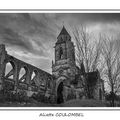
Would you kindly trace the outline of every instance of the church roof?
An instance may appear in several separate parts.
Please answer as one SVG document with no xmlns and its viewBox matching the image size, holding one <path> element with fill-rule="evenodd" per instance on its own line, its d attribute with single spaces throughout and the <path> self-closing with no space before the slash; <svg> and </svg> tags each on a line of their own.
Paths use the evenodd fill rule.
<svg viewBox="0 0 120 120">
<path fill-rule="evenodd" d="M 65 27 L 63 25 L 63 27 L 59 35 L 58 34 L 58 38 L 60 35 L 69 35 L 70 36 Z"/>
</svg>

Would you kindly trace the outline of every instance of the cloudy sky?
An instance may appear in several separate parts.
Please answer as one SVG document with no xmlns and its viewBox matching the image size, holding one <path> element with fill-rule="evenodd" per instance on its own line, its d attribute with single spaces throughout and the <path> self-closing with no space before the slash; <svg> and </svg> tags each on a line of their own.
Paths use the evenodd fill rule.
<svg viewBox="0 0 120 120">
<path fill-rule="evenodd" d="M 120 14 L 114 13 L 62 13 L 22 13 L 7 13 L 0 13 L 0 44 L 3 43 L 7 46 L 6 47 L 8 54 L 12 55 L 17 58 L 33 65 L 46 71 L 51 73 L 51 63 L 53 59 L 54 61 L 54 48 L 53 48 L 57 39 L 56 39 L 59 33 L 62 28 L 63 24 L 66 28 L 70 34 L 71 34 L 74 27 L 77 26 L 77 27 L 81 24 L 85 24 L 89 29 L 91 31 L 95 33 L 104 32 L 115 33 L 119 33 L 120 31 Z"/>
</svg>

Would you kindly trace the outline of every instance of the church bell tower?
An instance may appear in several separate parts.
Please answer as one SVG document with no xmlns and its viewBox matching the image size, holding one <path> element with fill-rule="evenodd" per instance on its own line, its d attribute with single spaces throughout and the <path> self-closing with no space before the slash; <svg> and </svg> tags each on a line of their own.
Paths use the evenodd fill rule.
<svg viewBox="0 0 120 120">
<path fill-rule="evenodd" d="M 57 40 L 55 44 L 55 58 L 54 62 L 52 66 L 52 72 L 55 77 L 58 78 L 62 76 L 66 76 L 68 79 L 70 76 L 70 79 L 74 78 L 76 70 L 75 55 L 75 51 L 73 42 L 71 41 L 71 37 L 64 26 L 63 27 L 60 33 L 57 38 Z"/>
</svg>

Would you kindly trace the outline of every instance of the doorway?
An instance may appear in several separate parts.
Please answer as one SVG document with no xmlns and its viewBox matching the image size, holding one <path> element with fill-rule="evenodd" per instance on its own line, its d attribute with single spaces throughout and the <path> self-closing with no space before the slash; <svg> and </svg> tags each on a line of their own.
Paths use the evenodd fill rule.
<svg viewBox="0 0 120 120">
<path fill-rule="evenodd" d="M 102 91 L 103 90 L 99 89 L 99 100 L 102 100 Z"/>
<path fill-rule="evenodd" d="M 57 92 L 57 104 L 60 104 L 64 102 L 63 97 L 63 82 L 61 82 L 58 87 Z"/>
</svg>

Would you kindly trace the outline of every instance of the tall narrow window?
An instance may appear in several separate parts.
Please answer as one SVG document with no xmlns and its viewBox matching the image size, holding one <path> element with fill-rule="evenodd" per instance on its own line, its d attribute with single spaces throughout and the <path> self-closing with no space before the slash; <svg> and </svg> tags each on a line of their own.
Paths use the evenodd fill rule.
<svg viewBox="0 0 120 120">
<path fill-rule="evenodd" d="M 62 59 L 63 54 L 63 50 L 61 46 L 60 48 L 59 57 L 59 59 Z"/>
</svg>

